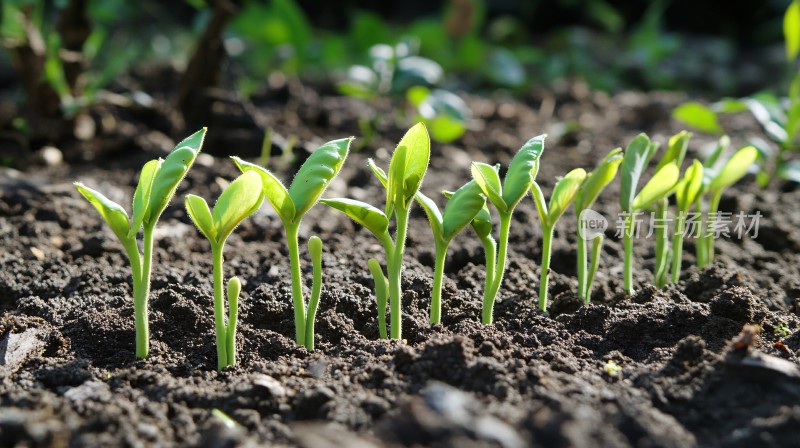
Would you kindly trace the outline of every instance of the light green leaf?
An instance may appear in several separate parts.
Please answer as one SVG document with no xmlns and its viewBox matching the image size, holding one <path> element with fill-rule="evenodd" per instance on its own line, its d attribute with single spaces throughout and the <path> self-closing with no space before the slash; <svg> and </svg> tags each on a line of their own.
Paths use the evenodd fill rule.
<svg viewBox="0 0 800 448">
<path fill-rule="evenodd" d="M 509 209 L 503 197 L 501 184 L 497 168 L 487 164 L 479 162 L 473 162 L 471 168 L 471 172 L 474 179 L 484 195 L 491 201 L 499 211 L 503 213 L 507 213 Z"/>
<path fill-rule="evenodd" d="M 388 178 L 386 187 L 387 193 L 385 213 L 387 217 L 391 216 L 397 204 L 404 206 L 404 190 L 403 185 L 405 177 L 406 160 L 408 151 L 407 146 L 398 146 L 394 153 L 390 162 L 389 169 Z"/>
<path fill-rule="evenodd" d="M 492 233 L 492 228 L 491 215 L 488 207 L 485 203 L 484 205 L 471 222 L 471 226 L 479 237 L 481 239 L 485 238 Z"/>
<path fill-rule="evenodd" d="M 437 238 L 444 238 L 443 223 L 443 219 L 439 209 L 435 202 L 430 198 L 418 191 L 415 197 L 416 201 L 420 204 L 425 211 L 433 231 L 434 236 Z"/>
<path fill-rule="evenodd" d="M 628 145 L 625 151 L 621 165 L 621 181 L 620 204 L 622 210 L 626 212 L 632 212 L 632 206 L 636 193 L 639 181 L 646 167 L 658 147 L 650 141 L 649 137 L 642 133 L 633 139 Z"/>
<path fill-rule="evenodd" d="M 726 188 L 735 183 L 745 175 L 751 166 L 758 158 L 758 152 L 756 148 L 752 146 L 747 146 L 737 151 L 727 162 L 711 182 L 709 186 L 709 190 L 718 190 Z"/>
<path fill-rule="evenodd" d="M 486 202 L 480 188 L 474 180 L 471 180 L 457 190 L 452 196 L 445 207 L 443 215 L 443 231 L 444 237 L 448 242 L 466 226 L 471 223 L 484 206 Z"/>
<path fill-rule="evenodd" d="M 688 149 L 688 143 L 692 135 L 692 134 L 684 130 L 670 138 L 667 150 L 664 154 L 656 167 L 656 172 L 664 166 L 673 162 L 680 168 L 682 164 Z"/>
<path fill-rule="evenodd" d="M 261 176 L 263 193 L 284 223 L 290 223 L 294 221 L 296 215 L 294 202 L 290 196 L 288 191 L 280 181 L 269 171 L 259 166 L 245 161 L 237 157 L 232 157 L 232 159 L 239 169 L 243 172 L 253 171 Z"/>
<path fill-rule="evenodd" d="M 108 198 L 99 192 L 88 187 L 79 182 L 75 182 L 74 185 L 79 192 L 94 206 L 118 238 L 123 242 L 128 240 L 129 220 L 128 216 L 123 207 Z"/>
<path fill-rule="evenodd" d="M 587 208 L 591 207 L 600 193 L 614 178 L 623 159 L 621 148 L 616 148 L 607 154 L 603 160 L 598 165 L 595 170 L 589 173 L 575 200 L 575 208 L 578 213 Z"/>
<path fill-rule="evenodd" d="M 513 158 L 504 179 L 502 190 L 502 197 L 508 209 L 513 209 L 528 192 L 537 174 L 539 166 L 539 159 L 544 149 L 544 141 L 547 135 L 540 135 L 527 141 Z"/>
<path fill-rule="evenodd" d="M 288 191 L 296 209 L 295 212 L 294 221 L 299 220 L 318 200 L 331 181 L 339 172 L 347 156 L 353 137 L 328 142 L 314 151 L 297 172 Z"/>
<path fill-rule="evenodd" d="M 723 131 L 719 124 L 717 115 L 713 110 L 702 104 L 697 102 L 687 102 L 673 110 L 672 115 L 675 119 L 687 125 L 695 128 L 700 131 L 715 134 L 722 134 Z"/>
<path fill-rule="evenodd" d="M 405 158 L 406 165 L 404 171 L 403 186 L 405 206 L 419 189 L 423 178 L 427 170 L 430 158 L 430 139 L 426 128 L 423 123 L 418 123 L 411 128 L 404 136 L 399 143 L 397 148 L 404 146 L 408 149 Z"/>
<path fill-rule="evenodd" d="M 144 225 L 154 225 L 174 195 L 178 185 L 185 176 L 201 149 L 206 130 L 204 128 L 181 141 L 176 147 L 166 158 L 153 179 L 147 213 L 144 219 Z"/>
<path fill-rule="evenodd" d="M 214 227 L 217 233 L 216 237 L 217 243 L 224 242 L 233 230 L 246 218 L 255 212 L 261 205 L 263 201 L 262 183 L 261 176 L 253 171 L 247 171 L 234 180 L 222 193 L 214 207 L 212 215 Z"/>
<path fill-rule="evenodd" d="M 683 177 L 678 183 L 675 189 L 676 200 L 678 209 L 683 212 L 687 212 L 699 195 L 702 190 L 703 184 L 703 173 L 704 171 L 703 164 L 696 159 L 691 166 L 686 171 Z"/>
<path fill-rule="evenodd" d="M 372 233 L 377 236 L 383 235 L 387 231 L 389 222 L 387 216 L 380 210 L 367 203 L 355 200 L 343 198 L 337 198 L 333 199 L 321 199 L 320 202 L 344 213 L 356 222 L 366 228 Z"/>
<path fill-rule="evenodd" d="M 201 197 L 192 194 L 188 194 L 185 199 L 186 209 L 188 214 L 194 223 L 209 241 L 216 242 L 216 238 L 217 234 L 210 209 L 206 201 Z"/>
<path fill-rule="evenodd" d="M 159 170 L 163 161 L 160 159 L 149 161 L 143 166 L 134 195 L 132 205 L 132 214 L 133 216 L 128 234 L 129 239 L 135 237 L 143 222 L 148 208 L 152 186 L 155 176 Z"/>
<path fill-rule="evenodd" d="M 576 197 L 581 187 L 587 176 L 586 171 L 580 167 L 571 171 L 557 182 L 551 195 L 550 203 L 547 217 L 549 226 L 552 227 L 563 214 Z"/>
<path fill-rule="evenodd" d="M 368 161 L 368 165 L 372 171 L 381 183 L 385 189 L 387 188 L 388 176 L 384 170 L 376 165 L 373 159 L 369 158 Z"/>
<path fill-rule="evenodd" d="M 645 209 L 659 200 L 668 196 L 673 190 L 679 179 L 680 171 L 675 163 L 671 163 L 660 169 L 642 189 L 633 201 L 632 207 L 632 211 L 636 211 Z"/>
<path fill-rule="evenodd" d="M 790 3 L 785 13 L 783 21 L 783 31 L 786 44 L 786 54 L 788 62 L 793 62 L 800 51 L 800 2 L 795 0 Z"/>
</svg>

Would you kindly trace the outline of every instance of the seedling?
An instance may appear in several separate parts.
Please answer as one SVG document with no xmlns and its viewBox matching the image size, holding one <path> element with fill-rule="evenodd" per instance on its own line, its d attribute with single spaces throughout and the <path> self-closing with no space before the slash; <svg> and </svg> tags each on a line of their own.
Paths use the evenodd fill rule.
<svg viewBox="0 0 800 448">
<path fill-rule="evenodd" d="M 665 198 L 671 193 L 679 178 L 679 169 L 675 162 L 669 162 L 659 169 L 637 195 L 636 191 L 639 181 L 648 163 L 658 148 L 658 144 L 653 142 L 644 134 L 640 134 L 627 146 L 621 165 L 621 187 L 620 206 L 625 216 L 623 236 L 624 250 L 624 280 L 625 290 L 629 295 L 633 295 L 633 280 L 632 273 L 634 228 L 636 223 L 636 214 Z"/>
<path fill-rule="evenodd" d="M 427 169 L 430 157 L 430 140 L 425 125 L 420 123 L 411 128 L 400 141 L 391 158 L 388 175 L 371 160 L 369 162 L 370 168 L 386 189 L 386 205 L 383 211 L 364 202 L 345 198 L 323 199 L 322 202 L 344 213 L 357 223 L 369 230 L 381 243 L 385 251 L 388 277 L 385 277 L 376 259 L 370 259 L 368 265 L 375 281 L 380 334 L 382 339 L 387 337 L 385 317 L 387 298 L 391 309 L 390 335 L 391 339 L 402 339 L 402 320 L 401 301 L 402 297 L 401 280 L 403 255 L 407 233 L 409 215 L 413 200 L 419 189 Z M 391 237 L 388 230 L 389 220 L 393 214 L 396 221 L 395 238 Z"/>
<path fill-rule="evenodd" d="M 499 175 L 499 167 L 473 161 L 471 171 L 474 179 L 484 195 L 494 206 L 499 214 L 500 230 L 498 244 L 493 244 L 490 236 L 486 234 L 488 214 L 483 215 L 479 213 L 477 222 L 481 230 L 476 229 L 483 242 L 485 250 L 491 248 L 496 255 L 492 256 L 487 253 L 487 287 L 484 292 L 482 319 L 483 324 L 491 324 L 493 320 L 493 308 L 504 274 L 506 263 L 508 240 L 512 214 L 516 206 L 532 187 L 539 167 L 539 159 L 544 148 L 545 134 L 529 139 L 512 159 L 502 184 Z M 495 262 L 490 264 L 490 258 L 494 258 Z M 492 226 L 488 224 L 488 231 Z"/>
<path fill-rule="evenodd" d="M 433 325 L 441 323 L 441 298 L 443 274 L 447 250 L 452 239 L 465 227 L 472 222 L 475 217 L 483 208 L 485 204 L 485 199 L 482 195 L 480 187 L 474 181 L 470 181 L 455 192 L 443 192 L 449 199 L 443 213 L 438 208 L 434 201 L 420 192 L 416 193 L 415 198 L 425 211 L 429 220 L 434 237 L 435 255 L 434 279 L 431 299 L 430 322 Z"/>
<path fill-rule="evenodd" d="M 658 224 L 655 232 L 656 238 L 654 274 L 654 285 L 660 288 L 666 286 L 669 269 L 669 237 L 668 224 L 669 218 L 668 207 L 669 203 L 667 199 L 671 192 L 655 202 L 655 219 Z M 690 133 L 683 131 L 670 138 L 667 150 L 662 158 L 656 168 L 657 171 L 669 164 L 675 164 L 679 169 L 682 164 L 688 148 L 688 142 L 691 137 Z M 679 252 L 676 256 L 680 256 Z"/>
<path fill-rule="evenodd" d="M 692 164 L 686 171 L 683 177 L 678 183 L 675 189 L 676 202 L 678 213 L 675 223 L 675 230 L 673 235 L 671 279 L 673 283 L 678 282 L 681 271 L 684 235 L 686 227 L 686 221 L 691 208 L 702 192 L 704 169 L 703 164 L 696 160 Z"/>
<path fill-rule="evenodd" d="M 544 312 L 547 307 L 547 301 L 549 277 L 549 268 L 551 256 L 552 242 L 555 225 L 559 219 L 576 197 L 587 176 L 586 171 L 580 167 L 571 171 L 557 182 L 552 193 L 549 206 L 545 200 L 543 192 L 537 183 L 533 182 L 531 189 L 543 229 L 543 240 L 539 300 L 539 309 Z"/>
<path fill-rule="evenodd" d="M 185 202 L 188 214 L 194 223 L 211 244 L 213 262 L 215 327 L 219 370 L 235 364 L 236 354 L 235 344 L 238 310 L 238 300 L 241 288 L 240 280 L 236 277 L 232 277 L 227 284 L 228 319 L 226 324 L 224 313 L 226 298 L 223 268 L 223 254 L 225 242 L 235 228 L 245 219 L 259 209 L 263 201 L 260 176 L 254 172 L 248 171 L 238 177 L 222 192 L 212 212 L 204 198 L 194 195 L 187 195 Z"/>
<path fill-rule="evenodd" d="M 313 321 L 315 317 L 316 304 L 312 307 L 310 302 L 307 311 L 304 297 L 299 254 L 298 233 L 302 218 L 317 202 L 331 181 L 339 172 L 347 156 L 353 137 L 328 142 L 315 150 L 298 171 L 288 190 L 269 170 L 236 157 L 232 158 L 241 171 L 254 171 L 261 176 L 264 195 L 276 211 L 283 224 L 286 233 L 292 274 L 292 296 L 295 319 L 296 342 L 310 350 L 314 348 L 314 328 Z M 311 291 L 321 290 L 321 275 L 315 273 Z M 310 240 L 308 245 L 313 256 L 316 252 L 317 246 Z M 316 263 L 312 258 L 312 265 Z"/>
<path fill-rule="evenodd" d="M 774 336 L 781 338 L 788 336 L 791 332 L 787 323 L 782 321 L 781 321 L 774 327 L 773 332 Z"/>
<path fill-rule="evenodd" d="M 701 192 L 696 199 L 696 206 L 698 211 L 702 211 L 707 193 L 710 197 L 708 213 L 708 217 L 716 219 L 718 215 L 719 204 L 724 191 L 743 177 L 758 158 L 759 154 L 757 149 L 751 145 L 740 149 L 727 160 L 719 170 L 707 167 L 704 171 L 704 184 Z M 708 229 L 709 220 L 704 220 L 702 230 L 697 242 L 697 266 L 702 269 L 714 260 L 714 236 Z"/>
<path fill-rule="evenodd" d="M 188 171 L 201 149 L 206 131 L 205 127 L 180 142 L 165 160 L 152 160 L 144 165 L 132 200 L 132 215 L 130 219 L 124 208 L 97 191 L 85 186 L 78 181 L 74 184 L 77 189 L 98 211 L 121 242 L 130 261 L 132 277 L 134 302 L 134 319 L 136 330 L 136 358 L 145 358 L 149 352 L 149 336 L 148 301 L 152 268 L 153 238 L 154 229 L 159 218 L 174 195 L 178 185 Z M 143 228 L 143 251 L 140 253 L 135 236 Z"/>
<path fill-rule="evenodd" d="M 577 256 L 578 294 L 587 305 L 590 301 L 592 285 L 598 266 L 604 238 L 602 231 L 592 232 L 587 227 L 587 213 L 601 192 L 615 177 L 622 159 L 622 149 L 618 148 L 611 151 L 599 164 L 595 170 L 588 174 L 586 180 L 579 190 L 574 202 L 574 208 L 577 221 L 579 234 L 577 240 Z M 590 238 L 593 243 L 591 264 L 587 273 L 587 250 L 586 243 Z"/>
</svg>

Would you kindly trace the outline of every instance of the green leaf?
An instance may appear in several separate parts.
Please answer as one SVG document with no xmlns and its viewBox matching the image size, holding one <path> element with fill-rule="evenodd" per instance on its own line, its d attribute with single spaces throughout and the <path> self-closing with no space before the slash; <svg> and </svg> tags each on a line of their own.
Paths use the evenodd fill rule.
<svg viewBox="0 0 800 448">
<path fill-rule="evenodd" d="M 237 157 L 232 157 L 232 159 L 239 169 L 243 172 L 253 171 L 261 176 L 263 193 L 284 223 L 290 223 L 294 221 L 296 215 L 294 202 L 290 196 L 288 191 L 280 181 L 269 171 L 259 166 L 245 161 Z"/>
<path fill-rule="evenodd" d="M 504 179 L 502 190 L 502 197 L 508 209 L 513 209 L 528 192 L 537 174 L 539 166 L 539 159 L 544 149 L 544 141 L 547 135 L 540 135 L 527 141 L 517 153 L 512 160 Z"/>
<path fill-rule="evenodd" d="M 406 146 L 405 165 L 403 183 L 405 206 L 419 189 L 423 178 L 427 170 L 430 158 L 430 139 L 426 128 L 424 124 L 418 123 L 411 128 L 404 136 L 399 143 L 397 148 Z"/>
<path fill-rule="evenodd" d="M 132 205 L 132 218 L 130 228 L 128 234 L 129 239 L 135 237 L 143 222 L 148 208 L 152 186 L 155 176 L 159 170 L 163 161 L 160 159 L 149 161 L 143 166 L 134 195 Z"/>
<path fill-rule="evenodd" d="M 381 183 L 385 189 L 387 188 L 388 176 L 384 170 L 376 165 L 373 159 L 369 158 L 368 161 L 368 165 L 372 171 Z"/>
<path fill-rule="evenodd" d="M 591 207 L 600 193 L 614 178 L 623 159 L 621 148 L 616 148 L 607 154 L 605 157 L 591 173 L 589 173 L 575 200 L 575 207 L 578 214 L 585 209 Z"/>
<path fill-rule="evenodd" d="M 628 145 L 625 151 L 621 165 L 621 181 L 620 204 L 623 211 L 628 212 L 632 212 L 632 206 L 636 193 L 639 181 L 649 161 L 657 148 L 643 132 L 633 139 Z"/>
<path fill-rule="evenodd" d="M 499 168 L 480 162 L 472 162 L 471 171 L 473 178 L 483 193 L 489 200 L 501 213 L 507 213 L 509 209 L 502 195 L 502 187 L 497 169 Z"/>
<path fill-rule="evenodd" d="M 148 203 L 148 210 L 143 221 L 147 225 L 154 225 L 174 195 L 178 185 L 185 176 L 201 149 L 207 128 L 204 128 L 181 141 L 162 163 L 160 168 L 153 179 L 150 196 Z"/>
<path fill-rule="evenodd" d="M 679 179 L 680 171 L 678 167 L 674 162 L 660 169 L 642 189 L 632 202 L 632 211 L 644 210 L 652 204 L 669 195 L 673 190 Z"/>
<path fill-rule="evenodd" d="M 673 110 L 672 115 L 675 119 L 687 125 L 695 128 L 700 131 L 715 134 L 722 134 L 723 131 L 719 124 L 717 115 L 713 110 L 702 104 L 697 102 L 687 102 Z"/>
<path fill-rule="evenodd" d="M 551 195 L 550 203 L 548 213 L 548 224 L 551 228 L 563 214 L 576 197 L 587 175 L 586 171 L 580 167 L 571 171 L 557 182 Z"/>
<path fill-rule="evenodd" d="M 258 173 L 251 171 L 247 171 L 234 180 L 222 193 L 214 207 L 212 215 L 214 227 L 217 233 L 216 237 L 217 243 L 224 242 L 233 230 L 246 218 L 255 212 L 261 205 L 263 201 L 262 180 Z"/>
<path fill-rule="evenodd" d="M 751 166 L 758 158 L 758 152 L 756 148 L 752 146 L 747 146 L 737 151 L 727 162 L 711 182 L 709 186 L 709 190 L 718 190 L 726 188 L 735 183 L 745 175 Z"/>
<path fill-rule="evenodd" d="M 703 176 L 704 168 L 702 163 L 696 159 L 691 166 L 686 171 L 683 177 L 676 186 L 675 191 L 677 206 L 680 211 L 687 212 L 702 191 L 703 183 Z"/>
<path fill-rule="evenodd" d="M 484 206 L 486 202 L 480 188 L 474 180 L 471 180 L 457 190 L 452 196 L 445 207 L 443 214 L 443 233 L 445 240 L 449 241 L 466 226 L 471 223 Z"/>
<path fill-rule="evenodd" d="M 207 239 L 213 243 L 216 242 L 217 233 L 213 221 L 212 214 L 206 201 L 201 197 L 191 194 L 186 196 L 185 201 L 186 209 L 188 214 L 194 223 Z"/>
<path fill-rule="evenodd" d="M 331 181 L 339 172 L 347 156 L 353 137 L 328 142 L 314 151 L 301 167 L 294 178 L 288 192 L 296 209 L 294 218 L 297 222 L 317 201 Z"/>
<path fill-rule="evenodd" d="M 343 198 L 338 198 L 334 199 L 322 199 L 320 202 L 344 213 L 356 222 L 366 228 L 372 233 L 377 236 L 383 235 L 387 231 L 389 222 L 387 216 L 380 210 L 367 203 L 355 200 Z"/>
<path fill-rule="evenodd" d="M 471 222 L 471 226 L 479 237 L 482 239 L 486 237 L 491 234 L 492 230 L 491 214 L 487 205 L 485 203 L 484 205 Z"/>
<path fill-rule="evenodd" d="M 790 63 L 794 61 L 800 51 L 800 2 L 796 1 L 792 1 L 786 10 L 783 21 L 783 31 L 786 44 L 786 53 L 787 59 Z"/>
<path fill-rule="evenodd" d="M 730 144 L 730 138 L 726 135 L 722 135 L 719 139 L 717 144 L 714 149 L 709 155 L 703 164 L 705 168 L 710 168 L 714 166 L 717 162 L 719 158 L 727 149 Z"/>
<path fill-rule="evenodd" d="M 688 143 L 692 135 L 692 134 L 684 130 L 670 138 L 667 150 L 664 154 L 656 167 L 656 172 L 664 166 L 673 162 L 680 168 L 684 160 L 688 147 Z"/>
<path fill-rule="evenodd" d="M 405 174 L 407 151 L 407 146 L 398 146 L 394 153 L 390 162 L 387 184 L 386 183 L 387 196 L 386 200 L 385 213 L 387 217 L 391 216 L 396 204 L 404 205 L 404 192 L 403 183 L 405 178 Z"/>
<path fill-rule="evenodd" d="M 74 185 L 79 192 L 94 206 L 118 238 L 123 242 L 128 240 L 129 223 L 129 219 L 127 214 L 123 207 L 108 198 L 99 192 L 88 187 L 79 182 L 75 182 Z"/>
<path fill-rule="evenodd" d="M 416 201 L 422 206 L 425 211 L 433 231 L 434 236 L 437 238 L 444 238 L 443 223 L 443 219 L 438 207 L 432 199 L 420 192 L 418 192 L 415 196 Z"/>
</svg>

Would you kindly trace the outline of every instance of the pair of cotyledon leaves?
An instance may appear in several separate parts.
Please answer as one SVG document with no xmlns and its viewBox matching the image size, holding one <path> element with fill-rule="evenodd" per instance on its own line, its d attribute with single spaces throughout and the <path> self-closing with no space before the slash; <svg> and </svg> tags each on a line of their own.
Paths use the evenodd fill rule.
<svg viewBox="0 0 800 448">
<path fill-rule="evenodd" d="M 151 160 L 143 166 L 132 202 L 132 218 L 130 218 L 124 208 L 97 191 L 76 182 L 75 185 L 78 190 L 98 211 L 121 241 L 128 241 L 134 239 L 141 226 L 154 226 L 174 195 L 178 185 L 188 171 L 201 149 L 207 128 L 203 128 L 180 142 L 172 152 L 164 159 Z"/>
<path fill-rule="evenodd" d="M 236 178 L 222 193 L 216 203 L 212 212 L 204 198 L 191 194 L 186 196 L 186 208 L 189 215 L 197 227 L 215 246 L 224 243 L 233 230 L 246 218 L 259 209 L 263 201 L 262 184 L 261 178 L 256 172 L 248 171 Z"/>
<path fill-rule="evenodd" d="M 298 171 L 288 189 L 271 172 L 259 166 L 245 161 L 237 157 L 231 158 L 243 173 L 255 173 L 260 177 L 264 195 L 276 211 L 284 225 L 296 225 L 308 210 L 315 205 L 331 181 L 339 172 L 348 154 L 353 137 L 331 141 L 323 145 L 311 154 Z"/>
</svg>

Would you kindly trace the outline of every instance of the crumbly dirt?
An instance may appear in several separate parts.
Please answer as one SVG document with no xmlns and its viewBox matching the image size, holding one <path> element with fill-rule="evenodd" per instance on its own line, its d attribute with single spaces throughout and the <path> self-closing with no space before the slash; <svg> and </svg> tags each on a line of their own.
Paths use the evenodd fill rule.
<svg viewBox="0 0 800 448">
<path fill-rule="evenodd" d="M 287 253 L 280 221 L 268 205 L 234 232 L 226 249 L 226 274 L 242 278 L 237 366 L 217 373 L 214 341 L 210 250 L 179 205 L 188 191 L 214 199 L 237 172 L 225 154 L 257 155 L 261 139 L 242 108 L 237 114 L 225 102 L 209 120 L 208 154 L 192 170 L 159 224 L 150 305 L 151 357 L 135 361 L 130 271 L 120 244 L 69 182 L 79 179 L 125 204 L 135 188 L 136 166 L 170 148 L 165 134 L 144 136 L 138 150 L 100 153 L 98 163 L 0 171 L 0 355 L 0 446 L 457 446 L 619 446 L 676 447 L 707 446 L 792 446 L 797 443 L 800 408 L 798 305 L 800 298 L 800 190 L 785 184 L 761 192 L 748 177 L 725 196 L 724 211 L 762 214 L 758 238 L 719 240 L 715 263 L 701 271 L 693 267 L 693 241 L 687 241 L 682 280 L 661 290 L 651 287 L 652 240 L 637 240 L 637 294 L 629 299 L 622 294 L 622 249 L 612 222 L 591 305 L 581 306 L 575 294 L 575 220 L 570 210 L 558 226 L 553 252 L 549 314 L 537 310 L 542 236 L 532 199 L 524 199 L 513 219 L 507 272 L 490 327 L 479 324 L 484 272 L 482 247 L 468 230 L 451 245 L 445 272 L 442 325 L 427 324 L 433 265 L 432 239 L 421 210 L 414 211 L 405 259 L 403 307 L 404 342 L 378 340 L 375 304 L 366 259 L 383 256 L 375 239 L 341 215 L 321 205 L 310 211 L 301 229 L 302 241 L 315 234 L 324 239 L 324 285 L 317 320 L 317 350 L 311 353 L 295 345 Z M 431 166 L 422 189 L 429 194 L 456 187 L 468 179 L 470 160 L 506 163 L 524 141 L 538 133 L 550 133 L 538 178 L 548 195 L 556 177 L 577 166 L 591 168 L 607 152 L 644 130 L 662 143 L 679 128 L 668 112 L 686 98 L 673 94 L 591 94 L 578 87 L 557 94 L 539 93 L 520 101 L 502 97 L 468 97 L 476 116 L 472 130 L 456 145 L 434 144 Z M 287 180 L 310 148 L 328 139 L 359 134 L 358 118 L 378 115 L 378 137 L 351 154 L 339 178 L 329 187 L 326 197 L 348 196 L 382 205 L 383 194 L 365 163 L 369 156 L 385 166 L 394 143 L 402 134 L 390 109 L 304 88 L 285 97 L 260 98 L 252 105 L 280 136 L 298 135 L 297 157 L 276 170 Z M 745 115 L 729 121 L 736 143 L 757 128 Z M 594 208 L 609 218 L 617 215 L 615 183 Z M 761 325 L 761 334 L 749 341 L 739 332 L 749 323 Z M 695 136 L 690 157 L 712 138 Z M 224 411 L 237 425 L 228 426 L 211 412 Z"/>
</svg>

